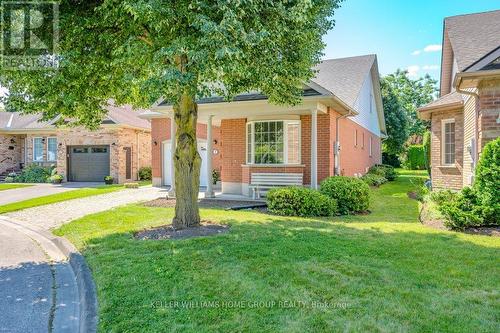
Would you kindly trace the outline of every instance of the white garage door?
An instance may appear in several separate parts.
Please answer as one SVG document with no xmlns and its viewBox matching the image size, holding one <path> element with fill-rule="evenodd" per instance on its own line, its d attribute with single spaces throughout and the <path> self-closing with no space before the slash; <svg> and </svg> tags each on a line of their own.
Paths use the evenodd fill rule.
<svg viewBox="0 0 500 333">
<path fill-rule="evenodd" d="M 170 186 L 172 184 L 171 167 L 170 169 L 171 161 L 171 145 L 170 141 L 166 141 L 163 145 L 163 181 L 164 185 Z M 198 153 L 200 154 L 202 162 L 201 166 L 200 175 L 200 186 L 207 186 L 207 171 L 206 162 L 207 156 L 206 141 L 198 141 Z"/>
</svg>

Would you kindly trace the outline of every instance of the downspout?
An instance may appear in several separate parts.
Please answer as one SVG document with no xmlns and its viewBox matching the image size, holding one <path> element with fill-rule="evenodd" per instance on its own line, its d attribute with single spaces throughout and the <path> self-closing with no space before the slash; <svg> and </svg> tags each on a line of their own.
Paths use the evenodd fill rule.
<svg viewBox="0 0 500 333">
<path fill-rule="evenodd" d="M 474 146 L 473 164 L 473 168 L 474 170 L 479 157 L 478 150 L 478 126 L 479 110 L 480 109 L 475 106 L 475 115 L 474 128 L 475 126 L 474 135 L 474 142 L 475 148 Z M 456 91 L 462 94 L 468 95 L 478 99 L 479 102 L 479 94 L 475 92 L 472 92 L 460 89 L 461 78 L 459 77 L 458 76 L 458 81 L 456 87 Z"/>
<path fill-rule="evenodd" d="M 339 122 L 340 120 L 354 115 L 354 113 L 350 110 L 348 110 L 348 113 L 344 115 L 337 117 L 336 118 L 336 136 L 334 150 L 335 164 L 334 173 L 335 177 L 340 175 L 340 156 L 339 127 Z"/>
</svg>

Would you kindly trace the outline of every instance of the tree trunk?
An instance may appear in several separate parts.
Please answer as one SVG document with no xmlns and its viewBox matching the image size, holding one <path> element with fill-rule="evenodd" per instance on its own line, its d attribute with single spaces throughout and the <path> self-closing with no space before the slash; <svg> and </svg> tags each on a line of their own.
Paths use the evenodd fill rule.
<svg viewBox="0 0 500 333">
<path fill-rule="evenodd" d="M 175 229 L 181 229 L 200 224 L 200 218 L 198 204 L 198 197 L 200 181 L 200 175 L 201 159 L 197 150 L 196 128 L 197 122 L 197 105 L 195 101 L 195 96 L 187 92 L 185 92 L 174 106 L 174 115 L 177 128 L 176 131 L 176 147 L 174 159 L 176 204 L 175 209 L 175 216 L 172 223 Z"/>
</svg>

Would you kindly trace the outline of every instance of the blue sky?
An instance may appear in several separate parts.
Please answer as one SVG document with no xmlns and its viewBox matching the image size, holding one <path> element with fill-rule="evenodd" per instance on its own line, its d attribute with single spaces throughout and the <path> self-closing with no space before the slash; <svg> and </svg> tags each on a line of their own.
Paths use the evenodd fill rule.
<svg viewBox="0 0 500 333">
<path fill-rule="evenodd" d="M 342 3 L 342 7 L 336 11 L 334 17 L 337 25 L 323 38 L 327 45 L 324 51 L 324 59 L 346 57 L 367 54 L 377 54 L 380 74 L 384 75 L 394 72 L 397 68 L 408 69 L 412 77 L 417 78 L 427 73 L 439 80 L 443 21 L 444 17 L 500 9 L 500 0 L 471 0 L 467 1 L 447 0 L 347 0 Z"/>
</svg>

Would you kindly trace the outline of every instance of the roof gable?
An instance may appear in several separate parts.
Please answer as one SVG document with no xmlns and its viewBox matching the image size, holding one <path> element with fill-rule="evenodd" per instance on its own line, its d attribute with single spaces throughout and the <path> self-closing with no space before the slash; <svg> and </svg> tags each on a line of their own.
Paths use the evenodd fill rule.
<svg viewBox="0 0 500 333">
<path fill-rule="evenodd" d="M 457 63 L 458 71 L 462 72 L 470 66 L 500 46 L 500 10 L 495 11 L 455 16 L 446 18 L 445 17 L 444 24 L 445 29 L 452 47 L 453 53 Z"/>
</svg>

